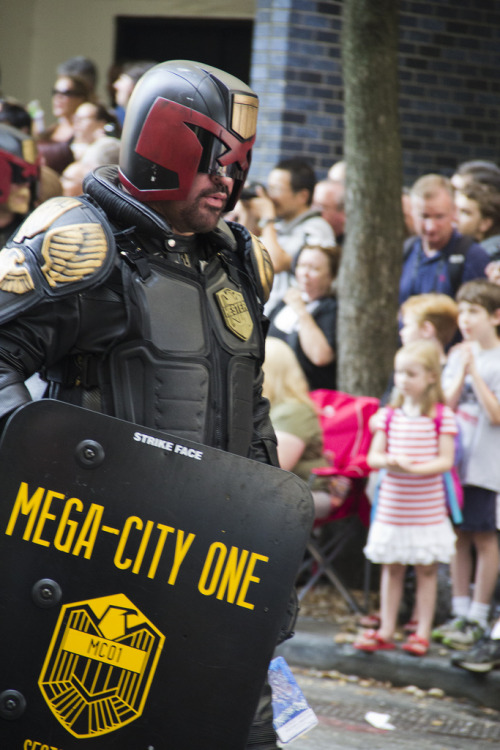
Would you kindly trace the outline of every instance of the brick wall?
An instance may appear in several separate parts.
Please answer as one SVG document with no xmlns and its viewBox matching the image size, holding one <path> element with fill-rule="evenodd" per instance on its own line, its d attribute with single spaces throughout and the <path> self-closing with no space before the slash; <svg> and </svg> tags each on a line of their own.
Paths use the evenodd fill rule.
<svg viewBox="0 0 500 750">
<path fill-rule="evenodd" d="M 475 157 L 500 162 L 500 3 L 487 0 L 401 0 L 399 68 L 400 84 L 399 100 L 405 184 L 411 184 L 419 175 L 432 171 L 450 175 L 458 163 Z M 332 163 L 342 157 L 343 125 L 343 92 L 340 45 L 342 21 L 342 2 L 338 0 L 258 0 L 252 55 L 251 83 L 261 98 L 258 137 L 251 173 L 251 178 L 263 180 L 277 160 L 295 155 L 305 155 L 313 164 L 320 179 Z"/>
</svg>

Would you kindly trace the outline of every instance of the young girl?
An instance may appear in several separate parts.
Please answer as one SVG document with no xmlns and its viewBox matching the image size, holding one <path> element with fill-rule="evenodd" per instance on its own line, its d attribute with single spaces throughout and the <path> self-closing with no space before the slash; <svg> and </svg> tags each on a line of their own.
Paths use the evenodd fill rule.
<svg viewBox="0 0 500 750">
<path fill-rule="evenodd" d="M 394 648 L 393 638 L 402 595 L 406 565 L 415 565 L 417 586 L 416 593 L 417 628 L 402 647 L 410 653 L 419 656 L 427 653 L 434 614 L 437 588 L 437 562 L 449 563 L 455 549 L 455 537 L 447 512 L 441 473 L 452 468 L 454 457 L 454 437 L 457 431 L 453 411 L 443 406 L 437 435 L 436 404 L 444 401 L 440 383 L 441 369 L 438 349 L 432 341 L 419 340 L 402 347 L 395 356 L 395 376 L 396 394 L 391 407 L 380 410 L 368 458 L 369 465 L 374 469 L 387 469 L 380 486 L 378 503 L 365 548 L 366 557 L 376 563 L 382 563 L 380 596 L 381 620 L 379 629 L 366 631 L 353 645 L 358 649 L 372 651 Z"/>
</svg>

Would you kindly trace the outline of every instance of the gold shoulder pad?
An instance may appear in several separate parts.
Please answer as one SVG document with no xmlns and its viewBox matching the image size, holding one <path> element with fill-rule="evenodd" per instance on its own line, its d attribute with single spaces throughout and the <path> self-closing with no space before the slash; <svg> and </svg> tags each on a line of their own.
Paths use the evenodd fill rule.
<svg viewBox="0 0 500 750">
<path fill-rule="evenodd" d="M 251 236 L 252 242 L 252 262 L 256 275 L 257 280 L 260 284 L 262 302 L 265 303 L 269 298 L 274 278 L 274 271 L 271 259 L 267 250 L 262 242 L 259 238 L 252 234 Z"/>
<path fill-rule="evenodd" d="M 35 288 L 33 273 L 35 264 L 39 268 L 49 289 L 53 290 L 56 294 L 66 286 L 78 282 L 83 284 L 107 274 L 110 263 L 109 250 L 113 245 L 112 237 L 102 224 L 102 220 L 95 210 L 76 198 L 57 197 L 47 201 L 32 212 L 18 229 L 11 246 L 4 248 L 0 254 L 0 290 L 20 294 L 28 293 Z"/>
<path fill-rule="evenodd" d="M 79 281 L 94 274 L 102 265 L 106 256 L 107 246 L 105 234 L 101 225 L 96 223 L 81 223 L 58 228 L 46 233 L 42 249 L 42 255 L 44 262 L 41 269 L 51 288 L 64 283 Z"/>
</svg>

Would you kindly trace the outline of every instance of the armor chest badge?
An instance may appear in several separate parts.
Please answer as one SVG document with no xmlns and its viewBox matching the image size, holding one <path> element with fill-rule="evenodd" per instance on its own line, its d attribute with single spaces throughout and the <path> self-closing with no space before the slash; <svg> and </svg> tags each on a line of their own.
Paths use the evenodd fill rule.
<svg viewBox="0 0 500 750">
<path fill-rule="evenodd" d="M 246 342 L 251 336 L 253 331 L 253 322 L 244 298 L 241 293 L 232 289 L 226 287 L 217 292 L 215 296 L 223 317 L 226 327 L 236 336 Z"/>
<path fill-rule="evenodd" d="M 75 737 L 94 737 L 111 732 L 135 720 L 142 714 L 164 641 L 164 637 L 123 593 L 67 605 L 62 609 L 39 680 L 39 686 L 49 707 L 61 725 Z"/>
</svg>

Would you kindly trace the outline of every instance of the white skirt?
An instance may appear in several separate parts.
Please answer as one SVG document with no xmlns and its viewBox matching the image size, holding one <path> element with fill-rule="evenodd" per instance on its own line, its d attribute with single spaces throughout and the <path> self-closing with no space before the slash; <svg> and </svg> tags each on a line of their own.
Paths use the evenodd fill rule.
<svg viewBox="0 0 500 750">
<path fill-rule="evenodd" d="M 436 562 L 449 563 L 455 552 L 456 535 L 453 530 L 450 520 L 446 517 L 441 523 L 428 525 L 392 525 L 375 520 L 371 524 L 366 545 L 364 549 L 365 557 L 375 563 L 388 564 L 395 563 L 411 565 L 429 565 Z"/>
</svg>

